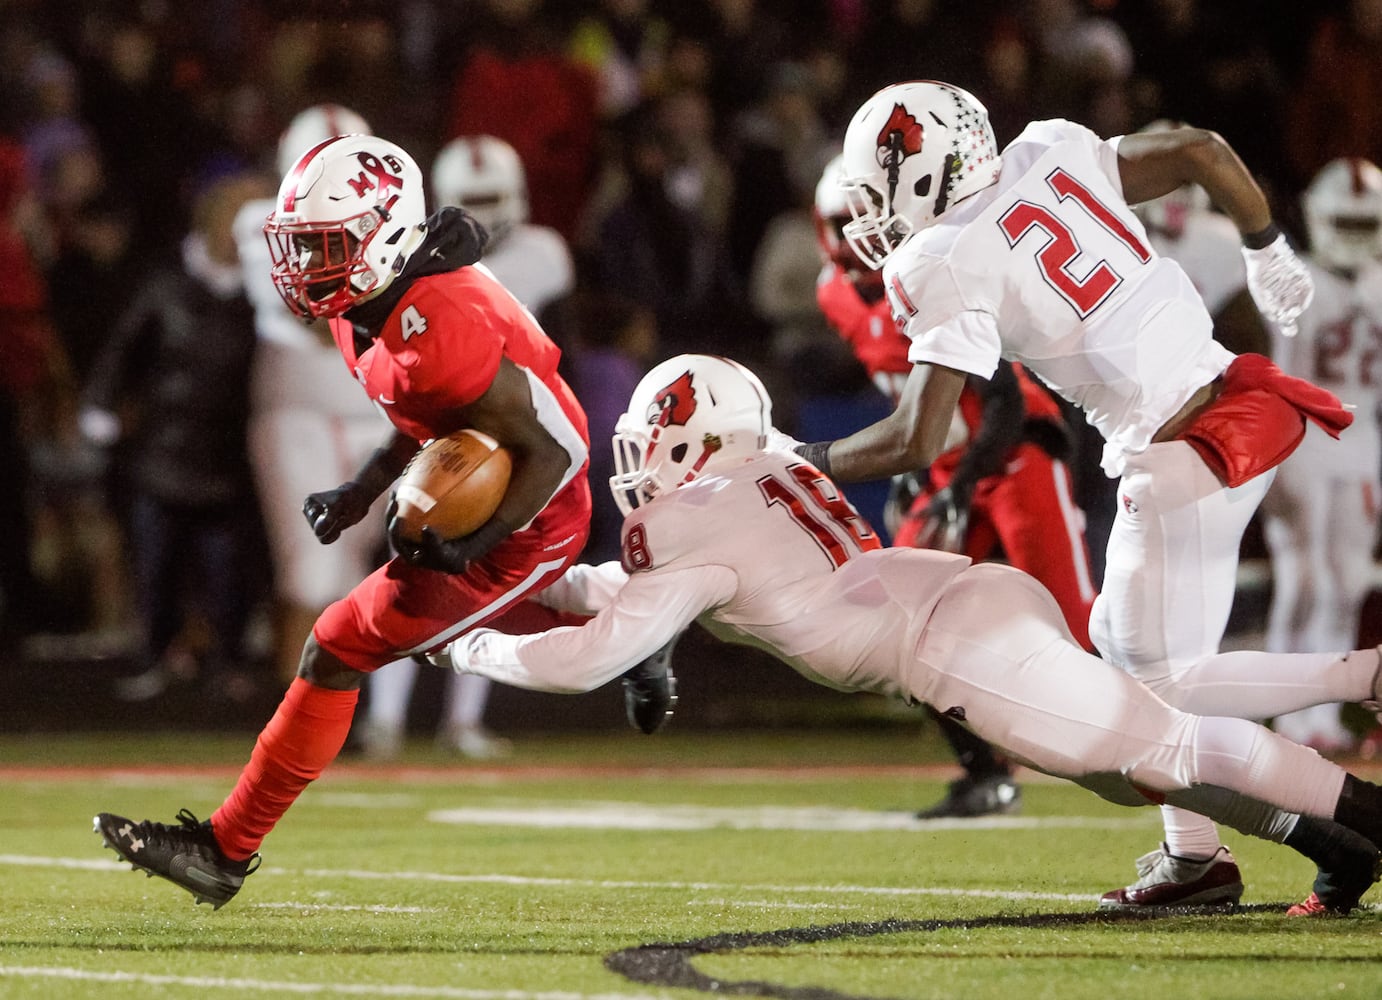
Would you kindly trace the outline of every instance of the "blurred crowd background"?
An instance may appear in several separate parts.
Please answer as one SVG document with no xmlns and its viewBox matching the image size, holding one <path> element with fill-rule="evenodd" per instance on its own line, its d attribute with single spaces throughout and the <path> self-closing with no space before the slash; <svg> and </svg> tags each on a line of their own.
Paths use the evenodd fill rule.
<svg viewBox="0 0 1382 1000">
<path fill-rule="evenodd" d="M 804 438 L 849 431 L 887 406 L 821 318 L 813 295 L 819 264 L 811 217 L 814 187 L 852 112 L 878 86 L 911 78 L 944 79 L 972 90 L 988 107 L 1001 144 L 1029 120 L 1066 116 L 1110 137 L 1161 119 L 1181 120 L 1220 131 L 1259 176 L 1285 229 L 1299 245 L 1302 233 L 1298 194 L 1324 163 L 1344 154 L 1382 162 L 1382 0 L 5 0 L 0 2 L 0 641 L 13 657 L 105 655 L 139 647 L 137 602 L 149 581 L 135 579 L 129 557 L 142 538 L 139 495 L 195 505 L 209 496 L 244 513 L 233 543 L 249 576 L 217 592 L 191 574 L 174 591 L 192 607 L 178 649 L 194 660 L 231 588 L 252 606 L 234 610 L 250 623 L 271 617 L 271 563 L 243 453 L 253 321 L 247 304 L 229 295 L 193 323 L 197 334 L 177 350 L 153 353 L 128 336 L 190 232 L 202 232 L 213 256 L 241 202 L 273 192 L 277 140 L 303 108 L 327 101 L 355 110 L 428 170 L 438 151 L 457 135 L 490 134 L 505 139 L 521 154 L 533 221 L 565 237 L 575 261 L 575 290 L 541 316 L 575 371 L 611 351 L 639 370 L 682 350 L 727 353 L 762 372 L 778 404 L 778 424 Z M 98 386 L 123 423 L 194 434 L 191 465 L 150 469 L 133 454 L 135 435 L 83 435 L 77 416 Z M 611 537 L 597 531 L 592 559 L 610 555 Z"/>
</svg>

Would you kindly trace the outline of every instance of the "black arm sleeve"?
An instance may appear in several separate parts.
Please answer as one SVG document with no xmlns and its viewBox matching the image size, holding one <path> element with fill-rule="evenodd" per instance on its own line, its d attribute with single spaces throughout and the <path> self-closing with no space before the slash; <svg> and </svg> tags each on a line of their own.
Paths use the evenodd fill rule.
<svg viewBox="0 0 1382 1000">
<path fill-rule="evenodd" d="M 971 376 L 969 384 L 979 396 L 983 405 L 981 425 L 960 459 L 951 487 L 958 492 L 970 493 L 979 480 L 1001 472 L 1008 452 L 1022 440 L 1025 409 L 1020 387 L 1010 363 L 1001 359 L 993 377 L 986 381 Z"/>
</svg>

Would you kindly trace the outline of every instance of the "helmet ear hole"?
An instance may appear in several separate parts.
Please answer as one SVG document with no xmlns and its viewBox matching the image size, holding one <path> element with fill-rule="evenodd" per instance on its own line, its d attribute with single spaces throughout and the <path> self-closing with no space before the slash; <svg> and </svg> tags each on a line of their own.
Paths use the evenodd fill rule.
<svg viewBox="0 0 1382 1000">
<path fill-rule="evenodd" d="M 919 179 L 914 186 L 914 191 L 917 197 L 925 197 L 929 194 L 932 177 L 929 173 Z"/>
<path fill-rule="evenodd" d="M 684 461 L 688 450 L 688 445 L 685 443 L 679 443 L 670 450 L 670 456 L 673 462 L 680 463 Z"/>
</svg>

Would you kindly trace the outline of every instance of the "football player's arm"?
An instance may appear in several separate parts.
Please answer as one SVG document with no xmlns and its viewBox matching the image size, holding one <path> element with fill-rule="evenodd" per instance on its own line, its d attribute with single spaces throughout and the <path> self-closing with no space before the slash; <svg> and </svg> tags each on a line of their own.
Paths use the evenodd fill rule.
<svg viewBox="0 0 1382 1000">
<path fill-rule="evenodd" d="M 800 446 L 796 451 L 838 482 L 855 482 L 886 478 L 926 467 L 943 451 L 952 416 L 967 378 L 966 372 L 938 364 L 915 364 L 908 375 L 897 405 L 887 417 L 849 436 L 828 442 L 815 442 Z"/>
<path fill-rule="evenodd" d="M 538 593 L 534 598 L 536 602 L 558 611 L 592 615 L 598 613 L 611 603 L 629 578 L 618 561 L 608 561 L 600 564 L 574 564 L 567 569 L 561 578 Z"/>
<path fill-rule="evenodd" d="M 1261 188 L 1231 146 L 1216 131 L 1187 127 L 1126 135 L 1117 141 L 1118 167 L 1125 199 L 1130 204 L 1137 204 L 1160 197 L 1188 183 L 1199 184 L 1209 195 L 1213 204 L 1226 214 L 1245 236 L 1260 233 L 1273 224 L 1270 206 Z"/>
<path fill-rule="evenodd" d="M 484 393 L 465 409 L 466 425 L 490 435 L 510 452 L 513 468 L 508 488 L 494 516 L 512 531 L 532 521 L 552 499 L 569 476 L 573 465 L 577 467 L 584 461 L 584 453 L 577 459 L 554 435 L 539 415 L 539 406 L 526 372 L 506 357 L 501 357 L 495 377 Z"/>
<path fill-rule="evenodd" d="M 304 500 L 303 513 L 321 544 L 330 544 L 336 541 L 343 531 L 364 519 L 373 503 L 398 477 L 420 446 L 418 440 L 395 430 L 388 442 L 376 450 L 351 480 L 335 488 L 311 494 Z"/>
<path fill-rule="evenodd" d="M 673 640 L 703 612 L 728 600 L 734 594 L 735 578 L 731 570 L 722 566 L 696 566 L 683 569 L 634 574 L 620 591 L 613 603 L 580 627 L 563 627 L 532 635 L 512 636 L 487 629 L 475 630 L 454 641 L 443 653 L 431 656 L 434 663 L 461 673 L 475 673 L 512 686 L 557 693 L 579 693 L 594 689 L 617 678 Z"/>
<path fill-rule="evenodd" d="M 1021 442 L 1025 410 L 1021 389 L 1010 363 L 1000 362 L 992 378 L 987 381 L 971 375 L 970 384 L 982 402 L 980 425 L 957 465 L 951 484 L 952 490 L 966 502 L 978 481 L 1002 471 L 1009 451 Z"/>
<path fill-rule="evenodd" d="M 1123 136 L 1118 142 L 1118 169 L 1126 200 L 1131 204 L 1156 198 L 1186 183 L 1198 183 L 1209 195 L 1213 203 L 1231 219 L 1241 234 L 1249 291 L 1260 312 L 1287 336 L 1294 336 L 1296 320 L 1314 296 L 1313 280 L 1274 221 L 1265 195 L 1236 153 L 1218 134 L 1204 129 L 1185 128 Z"/>
<path fill-rule="evenodd" d="M 419 541 L 402 538 L 397 519 L 390 513 L 389 537 L 402 559 L 419 566 L 447 573 L 463 573 L 471 562 L 484 556 L 515 531 L 532 521 L 585 461 L 586 451 L 578 433 L 570 426 L 555 399 L 548 396 L 543 404 L 536 396 L 546 389 L 532 384 L 526 371 L 502 355 L 492 382 L 475 401 L 458 410 L 449 422 L 459 427 L 470 427 L 490 435 L 510 452 L 513 470 L 504 496 L 491 518 L 471 534 L 451 539 L 442 538 L 430 528 L 424 528 Z M 569 444 L 563 444 L 543 420 L 544 412 L 548 420 L 567 424 Z"/>
</svg>

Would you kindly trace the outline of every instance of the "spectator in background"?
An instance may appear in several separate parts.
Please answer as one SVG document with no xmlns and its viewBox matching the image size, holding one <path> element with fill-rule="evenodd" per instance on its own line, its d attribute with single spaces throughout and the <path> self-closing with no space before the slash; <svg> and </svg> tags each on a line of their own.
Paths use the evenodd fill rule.
<svg viewBox="0 0 1382 1000">
<path fill-rule="evenodd" d="M 1118 5 L 1112 12 L 1136 47 L 1136 62 L 1133 84 L 1136 111 L 1144 118 L 1159 118 L 1182 121 L 1204 119 L 1204 96 L 1210 89 L 1209 77 L 1221 23 L 1232 15 L 1223 10 L 1227 5 L 1220 3 L 1209 9 L 1199 0 L 1153 0 L 1148 3 Z"/>
<path fill-rule="evenodd" d="M 131 206 L 136 243 L 153 246 L 175 244 L 189 231 L 184 207 L 191 179 L 202 167 L 210 146 L 206 131 L 193 112 L 166 52 L 160 45 L 151 27 L 132 12 L 102 10 L 88 13 L 89 40 L 95 47 L 80 64 L 83 115 L 97 138 L 111 189 L 122 192 Z"/>
<path fill-rule="evenodd" d="M 983 81 L 975 77 L 982 71 L 982 62 L 975 56 L 984 49 L 985 17 L 971 15 L 956 17 L 953 9 L 938 0 L 881 0 L 868 5 L 862 30 L 855 37 L 862 42 L 853 49 L 851 78 L 859 100 L 900 78 L 920 78 L 954 80 L 958 85 L 977 88 Z"/>
<path fill-rule="evenodd" d="M 991 123 L 999 143 L 1009 142 L 1036 116 L 1037 98 L 1036 91 L 1037 56 L 1017 17 L 1010 14 L 995 19 L 982 47 L 984 78 L 993 95 L 989 103 Z"/>
<path fill-rule="evenodd" d="M 130 492 L 127 536 L 133 563 L 133 588 L 144 632 L 143 673 L 122 682 L 117 693 L 128 700 L 143 700 L 161 694 L 171 678 L 169 658 L 191 612 L 189 593 L 199 596 L 212 639 L 198 667 L 199 678 L 212 702 L 245 703 L 257 692 L 257 680 L 246 670 L 244 640 L 253 603 L 257 508 L 246 442 L 250 373 L 255 337 L 252 310 L 245 296 L 231 226 L 236 212 L 247 199 L 264 194 L 266 184 L 257 178 L 234 176 L 213 182 L 194 203 L 194 227 L 182 242 L 179 261 L 151 272 L 116 325 L 85 390 L 81 429 L 97 445 L 121 446 L 116 456 L 122 481 Z"/>
<path fill-rule="evenodd" d="M 736 273 L 749 274 L 760 242 L 771 221 L 785 211 L 807 206 L 822 168 L 834 152 L 833 139 L 817 107 L 814 78 L 806 64 L 783 61 L 773 67 L 764 96 L 730 122 L 734 187 L 728 235 L 730 262 Z"/>
<path fill-rule="evenodd" d="M 567 244 L 555 229 L 529 223 L 529 191 L 523 162 L 512 146 L 494 136 L 482 135 L 455 138 L 440 151 L 432 167 L 431 184 L 435 210 L 450 206 L 466 209 L 489 234 L 481 264 L 543 324 L 574 289 L 574 265 Z M 492 684 L 487 678 L 450 676 L 437 738 L 438 746 L 474 759 L 491 759 L 510 755 L 511 742 L 494 734 L 482 723 Z M 418 664 L 406 657 L 372 673 L 368 679 L 369 704 L 363 744 L 367 755 L 378 760 L 392 759 L 401 753 Z"/>
<path fill-rule="evenodd" d="M 733 346 L 738 353 L 758 352 L 756 331 L 746 333 L 741 292 L 734 280 L 720 241 L 688 189 L 676 185 L 676 145 L 654 102 L 642 106 L 621 123 L 617 151 L 620 157 L 622 194 L 600 219 L 591 220 L 596 235 L 592 249 L 592 284 L 600 289 L 633 300 L 654 310 L 660 339 L 660 353 L 674 352 L 693 344 L 722 352 Z"/>
<path fill-rule="evenodd" d="M 541 0 L 481 0 L 475 19 L 460 36 L 466 52 L 453 79 L 443 133 L 446 138 L 490 134 L 506 141 L 516 149 L 528 173 L 532 222 L 556 229 L 566 240 L 573 237 L 594 177 L 600 97 L 597 75 L 562 51 L 562 39 L 549 29 Z"/>
<path fill-rule="evenodd" d="M 814 5 L 807 0 L 794 4 L 789 14 L 778 5 L 752 0 L 711 0 L 707 3 L 669 5 L 667 15 L 679 35 L 699 40 L 709 58 L 709 74 L 703 82 L 717 121 L 729 122 L 749 103 L 759 100 L 765 94 L 773 67 L 819 33 L 821 22 Z"/>
<path fill-rule="evenodd" d="M 662 18 L 650 10 L 650 0 L 599 0 L 575 25 L 568 43 L 568 52 L 572 59 L 590 68 L 598 76 L 600 91 L 599 107 L 602 118 L 614 119 L 629 111 L 650 94 L 661 91 L 667 47 L 671 36 L 670 28 Z"/>
<path fill-rule="evenodd" d="M 0 337 L 5 345 L 6 359 L 0 384 L 0 449 L 6 471 L 0 488 L 0 517 L 9 528 L 10 540 L 0 557 L 0 647 L 45 624 L 31 563 L 35 538 L 30 496 L 33 485 L 30 476 L 33 452 L 41 444 L 61 437 L 72 424 L 70 374 L 63 351 L 49 319 L 47 289 L 25 236 L 24 221 L 30 201 L 23 148 L 8 139 L 0 139 L 0 267 L 6 279 L 0 285 Z"/>
<path fill-rule="evenodd" d="M 817 307 L 816 292 L 821 263 L 815 244 L 816 225 L 812 204 L 812 191 L 795 191 L 797 202 L 771 219 L 757 247 L 749 276 L 749 297 L 756 314 L 772 328 L 769 355 L 774 370 L 791 369 L 810 351 L 821 351 L 841 346 Z"/>
<path fill-rule="evenodd" d="M 1299 75 L 1300 84 L 1290 96 L 1290 112 L 1283 143 L 1293 174 L 1293 190 L 1302 189 L 1325 164 L 1339 157 L 1354 156 L 1382 164 L 1382 0 L 1346 0 L 1342 7 L 1321 20 L 1310 40 L 1307 59 Z M 1270 137 L 1280 152 L 1281 137 Z"/>
</svg>

